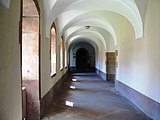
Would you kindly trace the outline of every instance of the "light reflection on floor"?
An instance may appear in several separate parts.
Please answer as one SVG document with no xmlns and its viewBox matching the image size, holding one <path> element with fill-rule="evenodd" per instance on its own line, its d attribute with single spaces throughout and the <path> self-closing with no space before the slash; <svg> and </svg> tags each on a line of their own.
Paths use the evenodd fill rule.
<svg viewBox="0 0 160 120">
<path fill-rule="evenodd" d="M 74 105 L 74 103 L 69 101 L 66 101 L 65 105 L 66 103 L 66 107 L 67 106 L 73 107 Z"/>
<path fill-rule="evenodd" d="M 114 83 L 112 82 L 107 82 L 103 80 L 95 73 L 75 73 L 74 76 L 69 76 L 68 79 L 63 84 L 62 88 L 53 100 L 52 104 L 50 106 L 46 115 L 42 120 L 152 120 L 149 118 L 137 108 L 129 101 L 114 90 Z"/>
</svg>

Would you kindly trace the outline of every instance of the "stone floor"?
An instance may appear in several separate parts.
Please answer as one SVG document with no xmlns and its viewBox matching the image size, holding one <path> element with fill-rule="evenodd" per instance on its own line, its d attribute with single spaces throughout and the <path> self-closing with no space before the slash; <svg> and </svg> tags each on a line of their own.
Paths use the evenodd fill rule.
<svg viewBox="0 0 160 120">
<path fill-rule="evenodd" d="M 106 82 L 101 78 L 94 73 L 73 73 L 63 85 L 61 90 L 54 99 L 47 113 L 43 119 L 41 120 L 152 120 L 149 118 L 137 108 L 129 101 L 122 96 L 116 91 L 114 89 L 114 83 L 110 82 Z M 72 81 L 73 78 L 77 80 L 78 81 Z M 72 86 L 71 88 L 69 87 Z"/>
</svg>

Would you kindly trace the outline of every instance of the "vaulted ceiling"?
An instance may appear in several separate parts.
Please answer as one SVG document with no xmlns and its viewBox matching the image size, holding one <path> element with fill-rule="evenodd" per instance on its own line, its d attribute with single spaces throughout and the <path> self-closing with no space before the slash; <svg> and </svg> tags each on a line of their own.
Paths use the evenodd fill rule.
<svg viewBox="0 0 160 120">
<path fill-rule="evenodd" d="M 109 46 L 107 45 L 113 46 L 112 50 L 117 45 L 117 41 L 118 27 L 120 23 L 121 19 L 125 19 L 130 23 L 133 28 L 135 32 L 135 38 L 137 39 L 143 36 L 143 19 L 136 3 L 134 0 L 43 0 L 42 2 L 43 6 L 45 21 L 45 33 L 48 38 L 50 35 L 50 29 L 53 22 L 55 22 L 58 28 L 60 35 L 64 37 L 65 41 L 68 45 L 75 40 L 80 38 L 92 40 L 96 45 L 97 43 L 95 42 L 99 41 L 103 43 L 106 50 Z"/>
</svg>

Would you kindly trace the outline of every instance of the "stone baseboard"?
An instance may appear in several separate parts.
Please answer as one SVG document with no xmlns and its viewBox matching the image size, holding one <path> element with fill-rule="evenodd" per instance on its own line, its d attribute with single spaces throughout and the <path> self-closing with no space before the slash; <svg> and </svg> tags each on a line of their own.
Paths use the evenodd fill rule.
<svg viewBox="0 0 160 120">
<path fill-rule="evenodd" d="M 67 79 L 68 73 L 69 72 L 65 73 L 59 81 L 51 88 L 45 96 L 41 99 L 40 104 L 40 117 L 42 118 L 46 113 L 54 97 L 58 92 L 60 89 L 63 82 L 64 80 L 65 82 L 66 77 Z"/>
<path fill-rule="evenodd" d="M 115 74 L 107 74 L 107 80 L 110 81 L 115 81 Z"/>
<path fill-rule="evenodd" d="M 103 72 L 96 68 L 96 73 L 102 78 L 106 81 L 107 81 L 106 75 L 107 74 Z"/>
<path fill-rule="evenodd" d="M 141 110 L 147 115 L 154 120 L 160 120 L 160 103 L 157 102 L 142 94 L 135 90 L 124 84 L 119 81 L 115 80 L 115 89 L 121 93 L 119 94 L 121 94 L 131 101 L 133 103 Z"/>
<path fill-rule="evenodd" d="M 40 120 L 40 108 L 39 93 L 39 80 L 23 80 L 23 86 L 27 87 L 26 88 L 26 94 L 27 92 L 26 100 L 27 104 L 26 102 L 26 119 L 29 120 Z"/>
</svg>

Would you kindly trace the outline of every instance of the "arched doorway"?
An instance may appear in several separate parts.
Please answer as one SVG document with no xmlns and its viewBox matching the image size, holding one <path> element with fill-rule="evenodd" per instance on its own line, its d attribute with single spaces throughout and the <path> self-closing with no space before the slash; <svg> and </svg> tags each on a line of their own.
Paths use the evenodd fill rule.
<svg viewBox="0 0 160 120">
<path fill-rule="evenodd" d="M 77 50 L 76 55 L 76 66 L 77 70 L 84 71 L 86 71 L 89 66 L 89 54 L 88 50 L 84 49 L 85 48 L 81 48 Z"/>
<path fill-rule="evenodd" d="M 39 46 L 40 48 L 39 27 L 39 20 L 40 18 L 37 4 L 36 3 L 34 0 L 25 0 L 21 1 L 21 22 L 22 26 L 21 30 L 21 54 L 22 80 L 22 116 L 23 118 L 21 119 L 34 120 L 40 120 L 40 81 L 39 83 L 40 77 L 39 73 L 40 71 L 40 50 Z"/>
<path fill-rule="evenodd" d="M 70 71 L 75 72 L 95 72 L 95 67 L 96 53 L 97 49 L 96 45 L 86 42 L 76 42 L 75 42 L 71 44 L 69 48 L 69 67 Z M 81 40 L 83 41 L 83 39 Z"/>
</svg>

